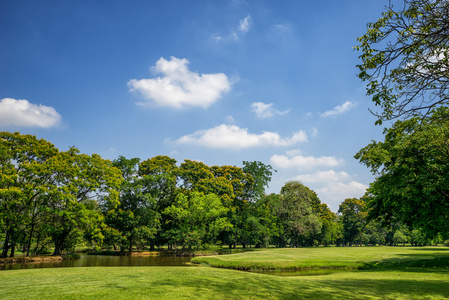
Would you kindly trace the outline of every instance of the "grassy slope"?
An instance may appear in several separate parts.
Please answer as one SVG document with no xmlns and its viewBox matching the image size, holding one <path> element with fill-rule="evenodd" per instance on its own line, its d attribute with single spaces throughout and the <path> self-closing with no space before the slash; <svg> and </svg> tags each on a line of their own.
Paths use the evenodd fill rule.
<svg viewBox="0 0 449 300">
<path fill-rule="evenodd" d="M 435 247 L 327 247 L 323 248 L 297 248 L 263 249 L 259 251 L 220 256 L 200 257 L 194 258 L 191 262 L 200 263 L 204 263 L 216 267 L 249 270 L 264 270 L 279 269 L 283 270 L 296 269 L 319 268 L 333 268 L 350 269 L 380 267 L 406 266 L 413 267 L 426 267 L 430 268 L 445 265 L 449 269 L 449 248 Z"/>
<path fill-rule="evenodd" d="M 316 299 L 449 299 L 449 270 L 446 259 L 449 254 L 448 248 L 424 248 L 420 250 L 409 248 L 391 248 L 398 249 L 391 252 L 383 248 L 355 248 L 354 252 L 347 250 L 338 251 L 339 248 L 328 250 L 335 255 L 334 261 L 350 261 L 351 256 L 366 259 L 373 257 L 383 257 L 383 265 L 387 264 L 390 268 L 350 272 L 344 272 L 321 276 L 293 277 L 284 277 L 222 269 L 202 267 L 106 267 L 39 269 L 4 271 L 0 272 L 0 294 L 2 299 L 159 299 L 297 299 L 301 298 Z M 271 260 L 279 262 L 290 259 L 297 260 L 296 256 L 302 256 L 304 260 L 326 260 L 320 247 L 308 249 L 269 249 Z M 433 262 L 425 268 L 409 267 L 415 264 L 419 265 L 424 262 Z M 265 250 L 260 252 L 254 252 L 260 259 Z M 245 262 L 236 253 L 235 258 Z M 255 259 L 248 256 L 245 261 Z"/>
</svg>

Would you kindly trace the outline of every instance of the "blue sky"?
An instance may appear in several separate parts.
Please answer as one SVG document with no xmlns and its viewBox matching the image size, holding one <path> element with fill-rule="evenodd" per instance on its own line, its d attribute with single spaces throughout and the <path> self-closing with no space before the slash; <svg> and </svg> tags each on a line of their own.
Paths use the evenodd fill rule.
<svg viewBox="0 0 449 300">
<path fill-rule="evenodd" d="M 374 125 L 375 119 L 367 110 L 374 107 L 365 93 L 364 84 L 356 77 L 359 54 L 352 49 L 358 37 L 365 32 L 367 23 L 377 20 L 388 1 L 372 0 L 304 1 L 47 1 L 0 0 L 0 130 L 30 134 L 49 140 L 63 151 L 74 145 L 84 153 L 99 153 L 103 158 L 114 159 L 120 155 L 145 159 L 158 155 L 167 155 L 181 162 L 185 159 L 199 160 L 209 165 L 242 165 L 242 161 L 260 161 L 276 168 L 268 192 L 278 193 L 287 180 L 300 180 L 314 191 L 334 212 L 345 198 L 362 196 L 367 186 L 374 179 L 367 168 L 359 164 L 352 156 L 372 140 L 382 139 L 382 128 Z"/>
</svg>

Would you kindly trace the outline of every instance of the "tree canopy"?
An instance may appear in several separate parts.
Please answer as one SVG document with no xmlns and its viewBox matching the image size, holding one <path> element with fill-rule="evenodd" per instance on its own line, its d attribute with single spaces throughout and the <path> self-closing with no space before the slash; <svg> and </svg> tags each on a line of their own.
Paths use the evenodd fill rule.
<svg viewBox="0 0 449 300">
<path fill-rule="evenodd" d="M 361 51 L 358 77 L 367 83 L 367 95 L 371 96 L 374 103 L 381 108 L 380 112 L 373 112 L 378 118 L 375 124 L 381 124 L 383 120 L 389 120 L 401 117 L 426 116 L 432 109 L 449 103 L 448 91 L 449 83 L 448 77 L 449 65 L 449 2 L 445 0 L 404 0 L 402 5 L 395 6 L 392 1 L 376 22 L 368 23 L 366 34 L 358 38 L 359 43 L 354 49 Z"/>
<path fill-rule="evenodd" d="M 370 218 L 381 217 L 388 221 L 400 221 L 410 226 L 414 229 L 423 228 L 430 236 L 434 236 L 442 232 L 449 236 L 449 109 L 443 107 L 434 111 L 432 115 L 423 119 L 417 117 L 402 121 L 397 121 L 391 128 L 387 129 L 384 142 L 373 142 L 359 151 L 355 157 L 371 169 L 372 173 L 377 176 L 376 180 L 371 184 L 368 190 L 369 196 Z"/>
</svg>

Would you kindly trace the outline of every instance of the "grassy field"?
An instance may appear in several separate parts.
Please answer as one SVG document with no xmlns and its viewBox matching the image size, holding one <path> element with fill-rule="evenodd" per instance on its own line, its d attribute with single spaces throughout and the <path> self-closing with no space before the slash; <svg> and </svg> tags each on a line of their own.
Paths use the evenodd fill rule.
<svg viewBox="0 0 449 300">
<path fill-rule="evenodd" d="M 293 270 L 327 268 L 346 269 L 364 269 L 394 267 L 414 267 L 437 268 L 445 266 L 449 272 L 449 248 L 443 247 L 321 247 L 319 248 L 298 248 L 294 249 L 290 248 L 262 249 L 259 251 L 239 253 L 237 254 L 194 258 L 191 262 L 206 264 L 214 267 L 235 269 L 242 270 Z"/>
<path fill-rule="evenodd" d="M 17 270 L 0 272 L 0 294 L 2 299 L 235 299 L 389 299 L 449 299 L 449 248 L 404 248 L 374 247 L 372 248 L 326 248 L 270 249 L 218 257 L 224 261 L 230 262 L 234 259 L 242 264 L 250 262 L 283 266 L 325 266 L 324 261 L 338 262 L 342 265 L 354 267 L 361 262 L 366 266 L 375 267 L 373 269 L 343 272 L 318 276 L 290 276 L 284 277 L 202 266 L 184 267 L 103 267 Z"/>
</svg>

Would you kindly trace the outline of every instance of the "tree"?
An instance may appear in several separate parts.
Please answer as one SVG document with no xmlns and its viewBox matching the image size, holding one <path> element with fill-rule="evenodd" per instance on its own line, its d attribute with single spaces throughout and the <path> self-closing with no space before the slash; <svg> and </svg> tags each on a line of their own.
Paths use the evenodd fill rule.
<svg viewBox="0 0 449 300">
<path fill-rule="evenodd" d="M 102 159 L 98 154 L 80 154 L 78 149 L 72 147 L 69 151 L 61 152 L 55 159 L 55 163 L 53 167 L 58 193 L 49 194 L 47 212 L 48 218 L 46 223 L 48 232 L 54 243 L 54 255 L 60 255 L 64 249 L 71 249 L 77 237 L 81 237 L 86 233 L 100 243 L 103 238 L 100 229 L 103 219 L 98 203 L 102 202 L 104 206 L 114 207 L 119 204 L 119 195 L 118 191 L 122 178 L 120 170 L 114 167 L 110 161 Z"/>
<path fill-rule="evenodd" d="M 260 199 L 264 195 L 265 191 L 265 187 L 268 187 L 268 184 L 271 180 L 272 173 L 276 171 L 270 165 L 266 165 L 259 161 L 255 161 L 251 162 L 247 161 L 243 161 L 243 172 L 250 174 L 253 178 L 252 184 L 248 187 L 249 191 L 248 192 L 248 196 L 252 201 L 256 201 Z"/>
<path fill-rule="evenodd" d="M 228 221 L 225 215 L 228 209 L 223 206 L 219 198 L 213 194 L 209 194 L 205 195 L 199 192 L 194 191 L 184 194 L 180 193 L 173 204 L 162 212 L 170 217 L 173 224 L 168 233 L 172 243 L 180 243 L 190 250 L 194 248 L 198 249 L 202 245 L 214 243 L 220 231 L 232 226 Z"/>
<path fill-rule="evenodd" d="M 5 234 L 1 257 L 6 257 L 10 249 L 11 251 L 10 257 L 14 257 L 15 247 L 20 239 L 28 246 L 27 251 L 28 256 L 32 237 L 35 233 L 38 219 L 42 213 L 42 206 L 46 199 L 47 195 L 56 193 L 56 187 L 53 185 L 55 180 L 51 160 L 53 158 L 59 154 L 59 150 L 51 143 L 43 139 L 38 139 L 34 136 L 30 135 L 22 135 L 19 133 L 0 132 L 0 169 L 1 173 L 0 182 L 0 209 L 1 229 Z"/>
<path fill-rule="evenodd" d="M 406 224 L 412 229 L 422 229 L 429 239 L 435 237 L 440 233 L 449 238 L 449 109 L 442 107 L 433 111 L 431 115 L 425 118 L 416 117 L 403 121 L 398 121 L 389 129 L 385 130 L 385 142 L 373 142 L 358 152 L 355 157 L 362 163 L 371 168 L 371 172 L 376 176 L 376 180 L 371 184 L 368 190 L 369 197 L 367 204 L 369 208 L 369 218 L 381 218 L 390 223 L 400 222 Z"/>
<path fill-rule="evenodd" d="M 157 213 L 157 222 L 159 225 L 159 229 L 154 239 L 150 239 L 150 250 L 155 250 L 155 244 L 163 244 L 167 241 L 166 234 L 170 228 L 169 217 L 161 212 L 173 204 L 179 192 L 178 183 L 180 170 L 176 164 L 176 160 L 167 156 L 157 156 L 139 163 L 138 174 L 142 188 L 142 192 L 150 195 L 154 202 L 154 206 L 153 210 Z"/>
<path fill-rule="evenodd" d="M 145 191 L 142 178 L 137 176 L 137 169 L 140 159 L 137 158 L 127 159 L 121 155 L 119 158 L 113 161 L 113 165 L 122 171 L 123 180 L 120 189 L 120 204 L 109 209 L 105 212 L 106 221 L 108 225 L 117 231 L 107 228 L 103 231 L 108 235 L 109 240 L 120 243 L 122 250 L 124 246 L 128 246 L 128 251 L 131 252 L 134 245 L 136 245 L 138 249 L 143 247 L 146 243 L 154 238 L 159 226 L 159 214 L 156 210 L 156 200 L 152 198 L 150 193 Z M 120 236 L 116 236 L 119 231 Z"/>
<path fill-rule="evenodd" d="M 365 208 L 366 203 L 362 199 L 350 198 L 352 199 L 347 199 L 340 204 L 338 211 L 341 215 L 343 227 L 343 234 L 344 242 L 350 244 L 356 243 L 361 244 L 364 242 L 363 235 L 363 230 L 366 223 L 366 219 L 367 215 Z"/>
<path fill-rule="evenodd" d="M 359 57 L 362 62 L 357 66 L 361 72 L 357 76 L 367 83 L 367 95 L 371 96 L 375 105 L 381 107 L 376 124 L 381 124 L 383 120 L 389 120 L 401 117 L 425 116 L 434 108 L 447 105 L 449 101 L 448 92 L 449 82 L 448 78 L 449 66 L 449 2 L 445 0 L 404 0 L 403 5 L 396 8 L 391 1 L 386 10 L 376 22 L 367 24 L 367 33 L 358 39 L 359 44 L 354 48 L 362 52 Z"/>
<path fill-rule="evenodd" d="M 278 216 L 283 226 L 283 240 L 284 246 L 289 240 L 291 245 L 298 246 L 313 246 L 317 236 L 321 231 L 322 224 L 318 216 L 313 211 L 313 203 L 317 198 L 315 193 L 298 181 L 289 181 L 282 187 L 280 201 L 278 209 Z"/>
</svg>

